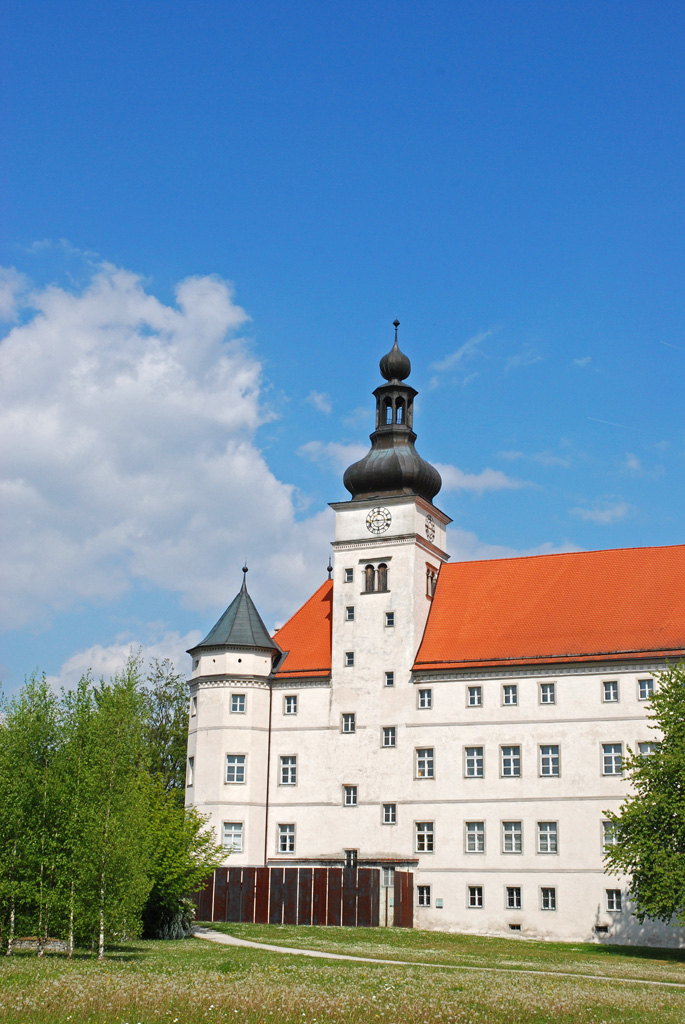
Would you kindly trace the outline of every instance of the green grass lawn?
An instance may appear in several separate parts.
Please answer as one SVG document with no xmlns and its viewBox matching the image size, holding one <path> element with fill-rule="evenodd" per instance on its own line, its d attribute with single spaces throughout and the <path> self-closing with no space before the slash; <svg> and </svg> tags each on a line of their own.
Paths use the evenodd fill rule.
<svg viewBox="0 0 685 1024">
<path fill-rule="evenodd" d="M 232 1021 L 248 1024 L 529 1024 L 633 1024 L 685 1022 L 685 990 L 649 985 L 627 978 L 685 982 L 685 955 L 680 952 L 480 938 L 419 931 L 277 927 L 224 925 L 220 928 L 238 936 L 271 943 L 414 961 L 408 967 L 320 960 L 217 945 L 198 939 L 175 942 L 131 942 L 114 949 L 103 964 L 83 952 L 71 962 L 59 954 L 38 959 L 28 952 L 0 959 L 0 1024 L 209 1024 Z M 526 969 L 573 973 L 574 977 L 526 974 Z M 508 967 L 508 971 L 462 970 L 458 967 Z M 591 981 L 589 974 L 610 975 L 609 981 Z M 422 962 L 456 966 L 422 966 Z"/>
</svg>

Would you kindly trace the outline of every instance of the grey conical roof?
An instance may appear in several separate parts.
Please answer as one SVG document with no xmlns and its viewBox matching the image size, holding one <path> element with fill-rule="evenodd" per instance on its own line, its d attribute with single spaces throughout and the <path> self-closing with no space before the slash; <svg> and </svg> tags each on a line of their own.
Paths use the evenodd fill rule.
<svg viewBox="0 0 685 1024">
<path fill-rule="evenodd" d="M 271 637 L 246 588 L 246 568 L 242 586 L 238 594 L 208 634 L 193 650 L 206 647 L 229 646 L 233 647 L 269 649 L 280 653 L 280 648 Z"/>
</svg>

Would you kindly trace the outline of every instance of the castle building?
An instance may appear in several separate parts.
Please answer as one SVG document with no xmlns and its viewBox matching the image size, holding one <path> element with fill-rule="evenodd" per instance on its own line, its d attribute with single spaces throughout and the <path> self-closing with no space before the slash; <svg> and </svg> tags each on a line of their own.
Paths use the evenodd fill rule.
<svg viewBox="0 0 685 1024">
<path fill-rule="evenodd" d="M 413 872 L 413 922 L 419 927 L 489 934 L 680 945 L 685 932 L 657 922 L 640 925 L 632 914 L 626 879 L 605 874 L 602 854 L 612 838 L 605 812 L 618 810 L 628 791 L 623 766 L 628 749 L 648 756 L 654 739 L 645 715 L 660 671 L 685 654 L 685 546 L 639 548 L 448 563 L 448 518 L 434 503 L 442 480 L 415 449 L 410 361 L 398 348 L 396 323 L 394 347 L 379 363 L 384 383 L 375 389 L 376 425 L 368 454 L 343 475 L 350 500 L 333 503 L 336 524 L 330 577 L 272 638 L 249 596 L 246 583 L 208 636 L 192 650 L 187 802 L 207 814 L 232 866 L 377 868 L 381 887 L 380 923 L 391 923 L 395 871 Z"/>
</svg>

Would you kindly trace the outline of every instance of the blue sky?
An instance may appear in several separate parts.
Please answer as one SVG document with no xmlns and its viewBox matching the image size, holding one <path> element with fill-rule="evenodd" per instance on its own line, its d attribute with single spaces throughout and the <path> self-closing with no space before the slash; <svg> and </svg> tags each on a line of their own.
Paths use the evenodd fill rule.
<svg viewBox="0 0 685 1024">
<path fill-rule="evenodd" d="M 319 3 L 119 2 L 114 4 L 7 0 L 0 29 L 3 84 L 0 261 L 3 535 L 1 676 L 10 690 L 36 667 L 67 684 L 86 668 L 109 673 L 134 642 L 187 668 L 181 651 L 210 627 L 240 586 L 242 560 L 248 558 L 250 588 L 270 626 L 283 621 L 324 577 L 333 525 L 327 502 L 344 498 L 342 471 L 368 444 L 379 358 L 390 346 L 395 315 L 419 393 L 416 418 L 419 452 L 440 466 L 446 483 L 436 502 L 452 517 L 452 558 L 684 542 L 684 502 L 683 77 L 684 7 L 676 3 Z"/>
</svg>

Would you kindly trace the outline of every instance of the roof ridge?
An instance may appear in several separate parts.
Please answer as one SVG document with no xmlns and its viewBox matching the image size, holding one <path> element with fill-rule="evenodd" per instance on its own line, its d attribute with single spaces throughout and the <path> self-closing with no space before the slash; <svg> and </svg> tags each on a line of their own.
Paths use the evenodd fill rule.
<svg viewBox="0 0 685 1024">
<path fill-rule="evenodd" d="M 444 562 L 440 569 L 453 569 L 464 564 L 476 564 L 498 562 L 512 562 L 525 560 L 563 558 L 564 557 L 602 554 L 612 552 L 645 551 L 659 551 L 680 548 L 685 548 L 685 544 L 671 544 L 669 545 L 638 545 L 627 547 L 592 549 L 581 549 L 563 552 L 544 552 L 533 554 L 506 556 L 500 556 L 492 558 L 465 559 L 461 561 Z"/>
</svg>

